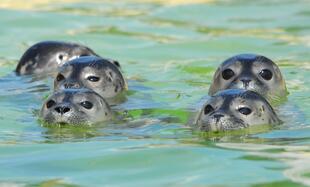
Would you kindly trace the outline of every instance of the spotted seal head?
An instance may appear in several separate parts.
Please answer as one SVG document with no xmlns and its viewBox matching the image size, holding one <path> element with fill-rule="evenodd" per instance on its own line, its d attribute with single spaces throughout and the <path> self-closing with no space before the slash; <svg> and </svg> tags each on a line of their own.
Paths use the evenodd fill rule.
<svg viewBox="0 0 310 187">
<path fill-rule="evenodd" d="M 262 95 L 270 101 L 276 101 L 286 97 L 287 93 L 285 82 L 283 77 L 277 65 L 271 60 L 263 56 L 252 54 L 241 54 L 236 56 L 235 56 L 228 59 L 222 63 L 215 73 L 209 91 L 209 95 L 213 95 L 221 90 L 230 89 L 245 89 L 255 91 Z"/>
<path fill-rule="evenodd" d="M 82 56 L 88 56 L 92 55 L 94 56 L 98 56 L 94 51 L 89 48 L 85 46 L 73 43 L 69 43 L 56 41 L 44 41 L 35 44 L 28 49 L 26 51 L 20 59 L 15 71 L 19 75 L 40 74 L 50 72 L 57 71 L 57 68 L 64 64 L 66 62 L 72 59 Z"/>
<path fill-rule="evenodd" d="M 202 131 L 221 131 L 234 130 L 246 128 L 250 126 L 261 125 L 266 125 L 271 124 L 273 125 L 282 123 L 279 119 L 271 106 L 266 99 L 259 94 L 253 91 L 241 89 L 229 89 L 220 91 L 209 99 L 203 106 L 198 115 L 195 121 L 194 126 L 198 129 Z"/>
<path fill-rule="evenodd" d="M 42 107 L 40 112 L 40 116 L 46 123 L 51 124 L 67 124 L 71 125 L 90 124 L 110 120 L 112 116 L 111 110 L 109 106 L 103 98 L 96 93 L 90 90 L 84 89 L 67 89 L 58 92 L 54 92 L 45 102 Z"/>
<path fill-rule="evenodd" d="M 70 61 L 62 66 L 59 70 L 59 72 L 54 81 L 54 90 L 58 90 L 70 88 L 85 88 L 93 90 L 101 96 L 106 99 L 112 98 L 118 95 L 122 92 L 127 89 L 127 85 L 125 80 L 122 74 L 118 68 L 107 60 L 102 58 L 91 56 L 84 56 Z"/>
</svg>

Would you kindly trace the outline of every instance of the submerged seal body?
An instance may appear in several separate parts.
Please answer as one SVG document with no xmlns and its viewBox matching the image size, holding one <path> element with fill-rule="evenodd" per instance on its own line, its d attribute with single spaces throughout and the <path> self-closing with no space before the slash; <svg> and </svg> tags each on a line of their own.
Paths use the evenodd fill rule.
<svg viewBox="0 0 310 187">
<path fill-rule="evenodd" d="M 15 71 L 19 75 L 39 74 L 56 71 L 58 67 L 62 66 L 63 64 L 72 59 L 82 56 L 88 56 L 92 55 L 94 56 L 98 56 L 94 51 L 89 48 L 85 46 L 74 43 L 61 42 L 57 41 L 44 41 L 35 44 L 28 49 L 26 51 L 20 59 Z"/>
<path fill-rule="evenodd" d="M 209 91 L 209 95 L 213 95 L 221 90 L 230 89 L 244 89 L 251 90 L 257 92 L 266 98 L 270 101 L 279 100 L 287 95 L 286 85 L 283 77 L 277 65 L 271 60 L 263 56 L 252 54 L 241 54 L 230 58 L 223 62 L 217 70 L 214 75 Z"/>
<path fill-rule="evenodd" d="M 90 89 L 94 91 L 104 98 L 109 99 L 114 97 L 118 95 L 128 88 L 125 80 L 123 76 L 118 67 L 111 63 L 109 60 L 97 57 L 91 56 L 81 57 L 68 62 L 62 66 L 59 70 L 59 72 L 54 81 L 54 90 L 58 90 L 70 88 L 85 88 Z"/>
<path fill-rule="evenodd" d="M 67 89 L 58 92 L 54 92 L 46 101 L 43 105 L 40 112 L 40 116 L 46 123 L 51 124 L 67 124 L 71 125 L 88 124 L 110 120 L 112 116 L 111 110 L 109 106 L 103 98 L 96 93 L 90 90 L 84 89 Z"/>
<path fill-rule="evenodd" d="M 259 94 L 255 92 L 247 90 L 241 89 L 228 89 L 226 90 L 220 91 L 209 99 L 203 106 L 198 115 L 195 121 L 194 126 L 198 129 L 202 131 L 223 131 L 240 129 L 245 128 L 251 126 L 269 124 L 278 124 L 282 122 L 279 119 L 271 106 L 266 99 Z"/>
</svg>

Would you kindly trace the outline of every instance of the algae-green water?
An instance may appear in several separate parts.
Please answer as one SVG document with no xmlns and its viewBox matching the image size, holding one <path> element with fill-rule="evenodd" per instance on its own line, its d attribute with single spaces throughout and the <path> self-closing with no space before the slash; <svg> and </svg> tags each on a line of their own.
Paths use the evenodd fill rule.
<svg viewBox="0 0 310 187">
<path fill-rule="evenodd" d="M 0 6 L 0 186 L 254 186 L 310 186 L 310 180 L 310 44 L 310 2 L 306 0 L 272 0 L 252 1 L 240 0 L 186 1 L 170 0 L 165 1 L 155 0 L 101 1 L 97 0 L 83 1 L 76 0 L 58 1 L 14 1 L 2 0 Z M 52 93 L 52 78 L 35 80 L 31 77 L 18 77 L 13 72 L 20 57 L 29 46 L 44 40 L 55 40 L 77 42 L 88 46 L 102 56 L 118 60 L 122 66 L 123 72 L 128 82 L 129 89 L 126 102 L 114 107 L 121 121 L 89 127 L 43 127 L 38 119 L 38 112 L 45 98 Z M 227 133 L 217 136 L 202 135 L 191 130 L 187 125 L 192 113 L 200 106 L 199 100 L 206 95 L 214 72 L 219 64 L 226 59 L 240 53 L 255 53 L 264 55 L 274 60 L 279 66 L 285 78 L 289 94 L 287 100 L 276 107 L 277 113 L 284 123 L 280 126 L 239 133 Z"/>
</svg>

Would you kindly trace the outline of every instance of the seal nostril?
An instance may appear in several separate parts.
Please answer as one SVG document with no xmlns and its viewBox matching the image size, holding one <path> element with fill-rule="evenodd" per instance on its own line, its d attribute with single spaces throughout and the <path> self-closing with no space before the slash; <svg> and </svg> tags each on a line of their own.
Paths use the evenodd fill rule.
<svg viewBox="0 0 310 187">
<path fill-rule="evenodd" d="M 68 107 L 63 107 L 59 106 L 61 107 L 56 107 L 55 110 L 57 113 L 62 114 L 66 113 L 70 111 L 70 108 Z"/>
<path fill-rule="evenodd" d="M 217 123 L 221 120 L 219 119 L 225 116 L 222 114 L 215 114 L 213 116 L 215 119 L 216 123 Z"/>
<path fill-rule="evenodd" d="M 79 84 L 71 83 L 65 83 L 64 86 L 66 89 L 71 88 L 80 88 Z"/>
<path fill-rule="evenodd" d="M 222 114 L 216 114 L 212 116 L 215 117 L 213 118 L 219 119 L 225 116 Z"/>
<path fill-rule="evenodd" d="M 70 108 L 68 107 L 64 107 L 63 109 L 63 113 L 66 113 L 70 111 Z"/>
<path fill-rule="evenodd" d="M 74 87 L 73 86 L 73 84 L 69 83 L 65 83 L 64 86 L 66 89 Z"/>
<path fill-rule="evenodd" d="M 57 113 L 62 113 L 62 107 L 56 107 L 55 110 Z"/>
<path fill-rule="evenodd" d="M 251 82 L 251 79 L 241 79 L 241 80 L 243 83 L 247 83 Z"/>
<path fill-rule="evenodd" d="M 253 80 L 249 79 L 241 79 L 240 81 L 242 82 L 244 87 L 245 87 L 245 90 L 249 85 L 249 83 Z"/>
</svg>

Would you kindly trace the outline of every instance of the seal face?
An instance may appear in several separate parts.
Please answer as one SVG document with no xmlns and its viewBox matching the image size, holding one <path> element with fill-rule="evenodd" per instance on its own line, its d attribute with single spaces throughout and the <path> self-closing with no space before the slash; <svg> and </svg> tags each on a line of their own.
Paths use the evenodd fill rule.
<svg viewBox="0 0 310 187">
<path fill-rule="evenodd" d="M 279 119 L 271 106 L 264 97 L 255 92 L 247 90 L 241 89 L 227 89 L 219 92 L 213 96 L 204 104 L 197 117 L 194 124 L 199 130 L 204 131 L 223 131 L 240 129 L 255 125 L 274 124 L 278 124 L 282 122 Z"/>
<path fill-rule="evenodd" d="M 98 122 L 105 121 L 111 119 L 112 114 L 109 106 L 103 98 L 94 92 L 90 90 L 84 89 L 67 89 L 59 92 L 53 93 L 46 101 L 43 105 L 40 112 L 40 116 L 43 120 L 49 124 L 56 124 L 54 123 L 63 124 L 77 125 L 82 124 L 90 124 Z"/>
<path fill-rule="evenodd" d="M 272 61 L 266 57 L 253 54 L 241 54 L 236 56 L 235 56 L 228 59 L 222 63 L 215 73 L 209 91 L 209 95 L 213 95 L 221 90 L 230 89 L 245 89 L 255 91 L 262 95 L 270 101 L 278 100 L 286 96 L 287 92 L 285 82 L 283 77 L 277 65 Z"/>
<path fill-rule="evenodd" d="M 126 89 L 126 83 L 124 78 L 118 67 L 111 63 L 107 60 L 102 58 L 91 56 L 86 56 L 75 59 L 63 65 L 59 70 L 59 72 L 54 81 L 54 90 L 58 90 L 70 88 L 85 88 L 93 90 L 101 96 L 106 99 L 112 98 L 116 96 Z"/>
<path fill-rule="evenodd" d="M 19 75 L 40 74 L 50 72 L 57 71 L 57 68 L 61 66 L 68 61 L 75 58 L 82 56 L 88 56 L 92 55 L 94 56 L 98 56 L 94 51 L 89 48 L 85 46 L 73 43 L 60 42 L 56 41 L 44 41 L 35 44 L 28 49 L 26 51 L 21 58 L 16 68 L 16 73 Z"/>
</svg>

